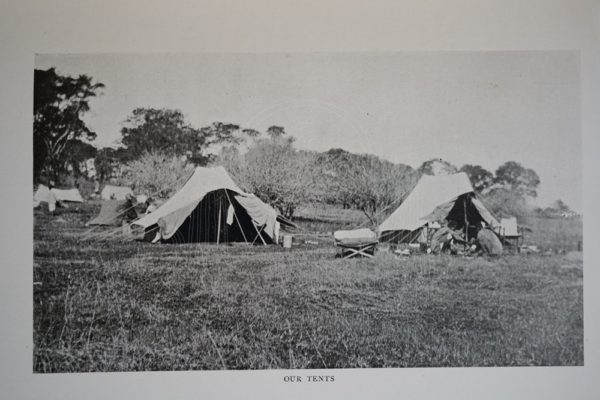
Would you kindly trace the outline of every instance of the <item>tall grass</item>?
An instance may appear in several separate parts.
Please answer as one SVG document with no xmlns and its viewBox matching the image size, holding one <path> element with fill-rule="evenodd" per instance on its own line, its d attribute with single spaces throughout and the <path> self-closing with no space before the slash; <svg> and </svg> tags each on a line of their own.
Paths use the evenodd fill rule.
<svg viewBox="0 0 600 400">
<path fill-rule="evenodd" d="M 275 246 L 153 245 L 116 239 L 102 242 L 80 241 L 76 233 L 83 230 L 81 217 L 66 218 L 61 222 L 42 213 L 36 213 L 34 255 L 34 372 L 57 372 L 218 369 L 327 368 L 552 365 L 583 365 L 582 263 L 560 256 L 507 256 L 496 259 L 435 256 L 396 257 L 388 253 L 379 253 L 375 259 L 337 260 L 330 242 L 316 246 L 300 243 L 287 251 Z"/>
<path fill-rule="evenodd" d="M 525 232 L 525 241 L 539 246 L 543 249 L 550 250 L 560 250 L 571 251 L 576 250 L 581 246 L 583 239 L 583 227 L 581 218 L 550 218 L 532 217 L 527 220 L 528 225 L 531 229 L 531 232 Z"/>
</svg>

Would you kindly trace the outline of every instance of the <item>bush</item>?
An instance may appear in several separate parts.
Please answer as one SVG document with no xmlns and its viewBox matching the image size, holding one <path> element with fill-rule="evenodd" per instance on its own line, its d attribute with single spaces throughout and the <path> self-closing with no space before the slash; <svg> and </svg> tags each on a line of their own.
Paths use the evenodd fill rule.
<svg viewBox="0 0 600 400">
<path fill-rule="evenodd" d="M 480 198 L 485 205 L 496 217 L 501 218 L 509 217 L 513 216 L 518 218 L 519 222 L 524 222 L 533 216 L 533 210 L 527 203 L 526 199 L 518 193 L 504 188 L 496 188 L 491 190 Z"/>
<path fill-rule="evenodd" d="M 159 152 L 150 152 L 144 154 L 137 159 L 127 164 L 119 183 L 129 186 L 137 193 L 157 198 L 166 199 L 172 196 L 185 182 L 190 176 L 194 169 L 194 166 L 181 157 L 172 156 Z"/>
<path fill-rule="evenodd" d="M 313 153 L 296 150 L 293 145 L 293 140 L 289 138 L 274 137 L 274 138 L 257 140 L 249 149 L 247 153 L 243 155 L 233 148 L 224 149 L 221 153 L 218 163 L 225 166 L 236 182 L 246 190 L 252 192 L 264 201 L 277 209 L 284 216 L 288 218 L 292 217 L 296 208 L 300 205 L 313 200 L 315 196 L 313 188 L 315 187 L 314 158 Z"/>
<path fill-rule="evenodd" d="M 412 168 L 406 165 L 393 163 L 373 155 L 365 154 L 353 154 L 341 149 L 333 149 L 318 156 L 318 173 L 323 201 L 327 203 L 339 204 L 347 208 L 352 207 L 363 211 L 374 224 L 380 223 L 382 219 L 400 204 L 400 200 L 406 197 L 416 183 L 418 176 Z"/>
<path fill-rule="evenodd" d="M 417 176 L 412 169 L 408 169 L 372 155 L 365 155 L 360 157 L 354 165 L 341 175 L 351 194 L 350 197 L 355 207 L 363 211 L 374 225 L 381 223 L 385 217 L 400 205 L 400 200 L 405 198 L 415 185 Z"/>
<path fill-rule="evenodd" d="M 88 199 L 93 197 L 94 191 L 94 183 L 93 179 L 88 178 L 81 176 L 76 177 L 72 175 L 63 174 L 59 178 L 60 183 L 56 185 L 57 188 L 62 189 L 66 189 L 77 188 L 80 193 L 84 199 Z"/>
<path fill-rule="evenodd" d="M 296 208 L 301 205 L 316 203 L 338 204 L 346 208 L 355 208 L 363 211 L 375 226 L 412 190 L 418 177 L 414 170 L 408 166 L 383 160 L 374 155 L 350 153 L 341 149 L 333 149 L 325 153 L 295 150 L 291 138 L 274 137 L 255 141 L 246 154 L 242 155 L 235 147 L 224 148 L 221 152 L 218 162 L 225 167 L 240 185 L 275 207 L 286 217 L 292 217 Z"/>
</svg>

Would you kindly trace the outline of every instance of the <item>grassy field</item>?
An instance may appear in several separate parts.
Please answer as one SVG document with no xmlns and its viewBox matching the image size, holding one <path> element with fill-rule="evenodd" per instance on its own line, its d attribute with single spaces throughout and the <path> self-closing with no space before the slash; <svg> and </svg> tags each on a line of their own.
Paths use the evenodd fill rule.
<svg viewBox="0 0 600 400">
<path fill-rule="evenodd" d="M 581 253 L 546 255 L 508 255 L 495 259 L 420 255 L 402 258 L 381 251 L 374 259 L 337 260 L 330 237 L 320 235 L 305 243 L 304 236 L 288 251 L 276 246 L 214 245 L 154 245 L 115 238 L 108 240 L 81 240 L 84 224 L 97 209 L 97 205 L 69 209 L 54 217 L 36 209 L 34 231 L 34 372 L 128 371 L 149 370 L 391 367 L 571 365 L 583 365 L 583 274 Z M 323 232 L 355 224 L 362 218 L 357 212 L 345 210 L 301 210 L 301 230 Z M 537 221 L 539 231 L 529 235 L 530 243 L 548 248 L 569 250 L 581 238 L 581 221 L 567 221 L 562 233 L 549 231 L 557 223 Z"/>
</svg>

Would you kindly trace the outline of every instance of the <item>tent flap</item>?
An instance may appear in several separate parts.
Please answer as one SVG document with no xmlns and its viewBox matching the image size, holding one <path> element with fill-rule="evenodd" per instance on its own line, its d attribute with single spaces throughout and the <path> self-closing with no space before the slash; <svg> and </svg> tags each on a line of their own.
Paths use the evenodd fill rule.
<svg viewBox="0 0 600 400">
<path fill-rule="evenodd" d="M 472 198 L 472 203 L 477 209 L 484 221 L 489 225 L 494 228 L 500 225 L 498 221 L 494 218 L 492 214 L 488 211 L 480 200 L 476 198 Z"/>
<path fill-rule="evenodd" d="M 174 211 L 169 214 L 162 217 L 157 221 L 161 234 L 164 239 L 168 239 L 172 237 L 180 226 L 183 224 L 186 219 L 196 207 L 200 201 L 195 201 Z"/>
<path fill-rule="evenodd" d="M 110 200 L 103 202 L 98 216 L 88 222 L 87 225 L 94 226 L 94 225 L 105 226 L 120 226 L 125 218 L 130 218 L 135 215 L 135 210 L 131 209 L 129 202 L 122 200 Z"/>
<path fill-rule="evenodd" d="M 269 206 L 254 195 L 250 194 L 251 195 L 238 195 L 234 197 L 246 210 L 257 226 L 264 227 L 263 232 L 270 236 L 272 240 L 276 238 L 276 225 L 278 224 L 277 219 L 277 213 L 273 208 Z"/>
</svg>

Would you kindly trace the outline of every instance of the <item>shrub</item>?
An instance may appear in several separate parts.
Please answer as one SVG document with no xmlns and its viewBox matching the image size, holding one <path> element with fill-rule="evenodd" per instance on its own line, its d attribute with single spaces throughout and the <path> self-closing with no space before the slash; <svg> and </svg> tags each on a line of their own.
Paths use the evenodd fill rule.
<svg viewBox="0 0 600 400">
<path fill-rule="evenodd" d="M 144 154 L 137 159 L 127 164 L 119 183 L 129 186 L 137 193 L 164 199 L 168 198 L 181 188 L 193 171 L 194 166 L 181 157 L 167 155 L 161 152 L 149 152 Z"/>
<path fill-rule="evenodd" d="M 416 183 L 418 176 L 412 168 L 406 165 L 393 163 L 373 155 L 365 154 L 353 154 L 341 149 L 333 149 L 318 156 L 318 173 L 323 201 L 328 203 L 339 204 L 347 208 L 353 207 L 362 210 L 373 223 L 379 223 L 386 213 L 389 214 L 412 189 Z"/>
<path fill-rule="evenodd" d="M 268 139 L 259 139 L 252 144 L 246 154 L 242 155 L 237 150 L 229 148 L 222 151 L 218 163 L 225 166 L 236 182 L 245 189 L 255 194 L 264 201 L 278 209 L 280 213 L 286 217 L 291 218 L 299 205 L 310 201 L 314 199 L 314 157 L 313 153 L 295 150 L 292 138 L 275 137 Z"/>
<path fill-rule="evenodd" d="M 496 217 L 500 218 L 513 216 L 518 218 L 519 222 L 524 222 L 533 215 L 533 210 L 522 195 L 516 192 L 502 188 L 495 188 L 480 197 L 485 205 Z"/>
</svg>

